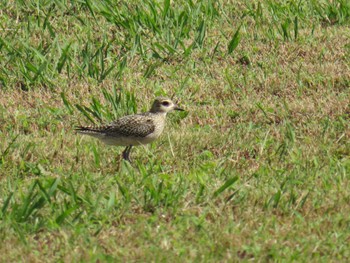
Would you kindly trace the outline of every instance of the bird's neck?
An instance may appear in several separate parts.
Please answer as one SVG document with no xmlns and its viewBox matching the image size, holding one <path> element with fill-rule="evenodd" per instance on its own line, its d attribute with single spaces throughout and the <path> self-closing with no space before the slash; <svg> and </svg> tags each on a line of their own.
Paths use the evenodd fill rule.
<svg viewBox="0 0 350 263">
<path fill-rule="evenodd" d="M 167 112 L 154 111 L 150 111 L 150 113 L 160 116 L 166 117 L 167 113 Z"/>
</svg>

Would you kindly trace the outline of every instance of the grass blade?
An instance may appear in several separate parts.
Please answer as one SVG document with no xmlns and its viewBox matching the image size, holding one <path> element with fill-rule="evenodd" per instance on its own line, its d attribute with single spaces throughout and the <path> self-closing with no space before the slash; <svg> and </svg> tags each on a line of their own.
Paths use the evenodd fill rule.
<svg viewBox="0 0 350 263">
<path fill-rule="evenodd" d="M 294 23 L 294 39 L 297 40 L 298 36 L 298 18 L 299 17 L 295 16 Z"/>
<path fill-rule="evenodd" d="M 237 47 L 240 41 L 240 32 L 241 24 L 236 31 L 228 45 L 228 54 L 231 54 Z"/>
<path fill-rule="evenodd" d="M 96 124 L 94 120 L 93 119 L 83 107 L 78 104 L 75 104 L 76 108 L 90 121 L 94 124 Z"/>
<path fill-rule="evenodd" d="M 5 216 L 8 206 L 13 195 L 13 193 L 12 191 L 6 199 L 4 203 L 1 211 L 2 213 L 1 215 L 2 217 Z"/>
<path fill-rule="evenodd" d="M 229 179 L 218 189 L 214 192 L 213 196 L 214 198 L 221 194 L 224 191 L 229 187 L 233 185 L 239 178 L 240 177 L 236 176 L 234 177 Z"/>
<path fill-rule="evenodd" d="M 2 164 L 2 159 L 8 154 L 10 149 L 18 137 L 19 135 L 18 133 L 11 141 L 9 144 L 6 148 L 1 155 L 0 160 L 0 164 Z"/>
<path fill-rule="evenodd" d="M 72 206 L 74 207 L 71 207 L 67 209 L 56 218 L 55 222 L 59 225 L 61 225 L 67 217 L 71 214 L 79 207 L 75 206 Z"/>
<path fill-rule="evenodd" d="M 162 14 L 163 12 L 162 16 L 163 14 L 163 19 L 167 16 L 170 5 L 170 0 L 165 0 L 164 3 L 163 11 Z"/>
<path fill-rule="evenodd" d="M 70 47 L 72 43 L 69 43 L 63 50 L 61 57 L 60 57 L 58 62 L 56 68 L 59 74 L 60 73 L 61 73 L 63 67 L 69 57 L 68 54 Z"/>
<path fill-rule="evenodd" d="M 63 102 L 65 106 L 68 110 L 70 114 L 73 114 L 73 108 L 71 104 L 67 99 L 64 92 L 60 92 L 62 93 L 60 94 Z"/>
</svg>

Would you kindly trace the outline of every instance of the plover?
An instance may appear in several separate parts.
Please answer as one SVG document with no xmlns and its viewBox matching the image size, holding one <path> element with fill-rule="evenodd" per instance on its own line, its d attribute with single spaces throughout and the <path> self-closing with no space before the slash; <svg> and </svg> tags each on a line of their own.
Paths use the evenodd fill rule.
<svg viewBox="0 0 350 263">
<path fill-rule="evenodd" d="M 99 126 L 80 126 L 76 128 L 77 132 L 98 138 L 99 139 L 108 145 L 121 146 L 126 146 L 126 147 L 122 154 L 123 159 L 130 162 L 130 153 L 132 146 L 147 144 L 152 142 L 158 138 L 163 131 L 165 125 L 165 121 L 167 113 L 173 110 L 184 111 L 184 110 L 174 103 L 171 99 L 163 97 L 159 97 L 155 99 L 149 112 L 138 114 L 125 116 L 118 119 L 107 125 Z"/>
</svg>

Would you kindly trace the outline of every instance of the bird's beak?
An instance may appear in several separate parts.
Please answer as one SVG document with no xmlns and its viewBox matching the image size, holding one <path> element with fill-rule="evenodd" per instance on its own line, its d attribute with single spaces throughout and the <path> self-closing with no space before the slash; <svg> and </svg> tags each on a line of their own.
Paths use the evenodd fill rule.
<svg viewBox="0 0 350 263">
<path fill-rule="evenodd" d="M 185 111 L 185 110 L 181 108 L 177 105 L 175 105 L 174 108 L 174 110 L 181 111 Z"/>
</svg>

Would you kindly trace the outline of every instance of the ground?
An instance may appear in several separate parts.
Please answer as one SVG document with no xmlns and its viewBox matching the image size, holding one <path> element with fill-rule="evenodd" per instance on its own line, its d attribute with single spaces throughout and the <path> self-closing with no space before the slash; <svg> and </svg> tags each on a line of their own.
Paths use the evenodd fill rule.
<svg viewBox="0 0 350 263">
<path fill-rule="evenodd" d="M 350 140 L 350 30 L 350 4 L 346 1 L 209 1 L 101 1 L 3 1 L 0 5 L 0 237 L 0 262 L 89 261 L 210 261 L 348 261 L 350 257 Z M 186 111 L 169 113 L 166 130 L 159 140 L 147 146 L 132 149 L 133 165 L 121 160 L 122 147 L 109 147 L 94 139 L 75 134 L 74 126 L 105 123 L 124 115 L 148 110 L 155 96 L 171 96 Z"/>
</svg>

